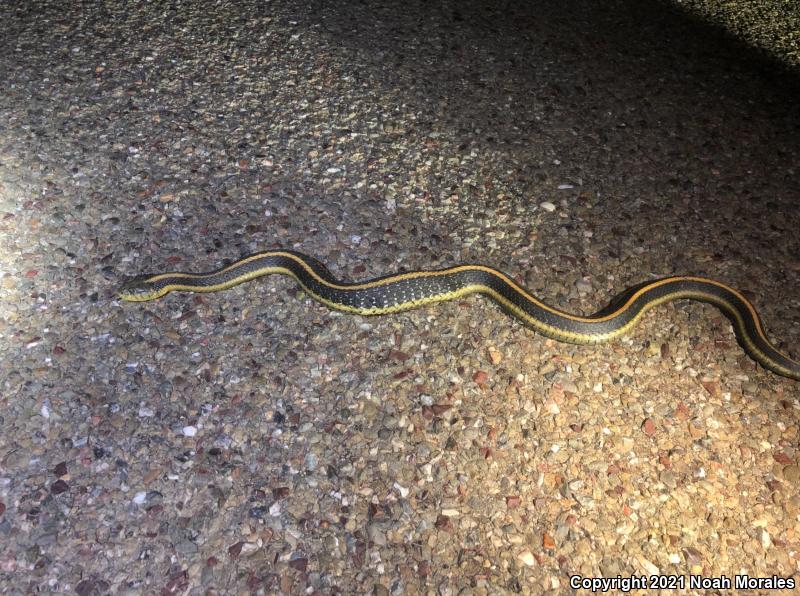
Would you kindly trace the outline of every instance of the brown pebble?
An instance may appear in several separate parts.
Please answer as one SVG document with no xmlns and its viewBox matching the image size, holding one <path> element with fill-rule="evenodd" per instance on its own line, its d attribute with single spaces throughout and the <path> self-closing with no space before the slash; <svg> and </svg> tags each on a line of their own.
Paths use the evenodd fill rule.
<svg viewBox="0 0 800 596">
<path fill-rule="evenodd" d="M 439 515 L 436 520 L 435 527 L 440 530 L 448 530 L 452 529 L 452 523 L 449 517 L 444 515 Z"/>
<path fill-rule="evenodd" d="M 688 426 L 689 433 L 692 439 L 693 440 L 697 440 L 703 438 L 706 434 L 704 429 L 695 425 L 696 424 L 689 423 Z"/>
<path fill-rule="evenodd" d="M 244 541 L 240 541 L 228 547 L 228 553 L 231 558 L 237 558 L 241 552 L 242 549 L 245 543 Z"/>
<path fill-rule="evenodd" d="M 88 596 L 95 591 L 95 581 L 88 579 L 84 579 L 77 583 L 75 587 L 75 592 L 80 596 Z"/>
<path fill-rule="evenodd" d="M 675 413 L 675 417 L 680 420 L 684 421 L 688 419 L 690 415 L 689 409 L 684 402 L 679 402 L 676 408 Z"/>
<path fill-rule="evenodd" d="M 411 357 L 408 353 L 398 350 L 394 349 L 390 349 L 388 355 L 388 359 L 400 362 L 404 362 Z"/>
<path fill-rule="evenodd" d="M 301 572 L 305 572 L 307 568 L 308 564 L 308 559 L 304 557 L 300 557 L 289 560 L 289 566 L 292 568 L 297 570 Z"/>
<path fill-rule="evenodd" d="M 709 395 L 715 396 L 718 392 L 718 386 L 716 382 L 712 381 L 701 381 L 701 383 Z"/>
<path fill-rule="evenodd" d="M 63 480 L 59 479 L 50 486 L 51 493 L 55 495 L 63 493 L 69 490 L 69 485 Z"/>
<path fill-rule="evenodd" d="M 553 539 L 547 532 L 543 533 L 542 544 L 545 549 L 554 549 L 556 545 Z"/>
<path fill-rule="evenodd" d="M 288 497 L 290 493 L 290 488 L 286 486 L 278 487 L 272 489 L 272 494 L 274 499 L 280 499 Z"/>
<path fill-rule="evenodd" d="M 770 491 L 775 492 L 781 490 L 782 486 L 782 483 L 778 480 L 773 479 L 766 482 L 767 487 Z M 784 477 L 786 473 L 784 469 Z"/>
<path fill-rule="evenodd" d="M 473 379 L 474 382 L 481 386 L 485 385 L 488 379 L 488 373 L 482 370 L 475 373 L 474 372 Z"/>
<path fill-rule="evenodd" d="M 800 466 L 794 465 L 787 465 L 783 470 L 783 476 L 786 481 L 796 485 L 800 479 Z"/>
<path fill-rule="evenodd" d="M 519 507 L 521 503 L 521 500 L 519 496 L 506 496 L 506 504 L 509 509 L 514 509 Z"/>
<path fill-rule="evenodd" d="M 701 563 L 703 558 L 700 551 L 693 547 L 685 547 L 683 550 L 684 555 L 686 558 L 687 562 L 693 565 L 697 565 Z"/>
<path fill-rule="evenodd" d="M 648 436 L 652 437 L 656 432 L 656 426 L 652 419 L 653 418 L 646 418 L 642 425 L 642 429 L 644 433 Z"/>
</svg>

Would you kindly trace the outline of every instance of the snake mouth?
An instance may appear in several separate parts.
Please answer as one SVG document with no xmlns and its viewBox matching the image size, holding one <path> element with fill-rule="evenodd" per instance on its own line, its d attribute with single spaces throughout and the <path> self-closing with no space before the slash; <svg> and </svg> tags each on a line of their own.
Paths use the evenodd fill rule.
<svg viewBox="0 0 800 596">
<path fill-rule="evenodd" d="M 150 300 L 158 296 L 154 290 L 152 284 L 148 283 L 149 275 L 138 275 L 136 276 L 127 278 L 117 290 L 116 294 L 118 298 L 124 301 L 131 301 L 136 302 Z"/>
</svg>

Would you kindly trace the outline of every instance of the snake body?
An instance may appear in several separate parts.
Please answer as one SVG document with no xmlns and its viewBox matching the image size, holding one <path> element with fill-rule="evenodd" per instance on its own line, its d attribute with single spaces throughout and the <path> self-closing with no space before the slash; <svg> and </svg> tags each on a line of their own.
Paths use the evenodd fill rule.
<svg viewBox="0 0 800 596">
<path fill-rule="evenodd" d="M 146 301 L 156 299 L 172 291 L 216 292 L 265 275 L 281 274 L 293 277 L 311 297 L 333 309 L 364 315 L 377 315 L 400 312 L 432 303 L 451 300 L 474 293 L 485 294 L 519 320 L 546 336 L 569 343 L 588 344 L 605 342 L 628 332 L 649 308 L 677 299 L 693 299 L 715 305 L 731 320 L 738 340 L 748 355 L 768 369 L 785 377 L 800 380 L 800 364 L 775 348 L 766 336 L 756 308 L 741 293 L 720 282 L 702 277 L 677 276 L 641 283 L 620 293 L 605 308 L 590 316 L 579 316 L 548 306 L 502 272 L 484 265 L 462 265 L 435 271 L 415 271 L 384 276 L 361 282 L 346 282 L 336 279 L 322 263 L 304 254 L 288 250 L 275 250 L 253 254 L 214 271 L 206 273 L 185 273 L 177 272 L 138 276 L 125 283 L 117 294 L 124 301 Z"/>
</svg>

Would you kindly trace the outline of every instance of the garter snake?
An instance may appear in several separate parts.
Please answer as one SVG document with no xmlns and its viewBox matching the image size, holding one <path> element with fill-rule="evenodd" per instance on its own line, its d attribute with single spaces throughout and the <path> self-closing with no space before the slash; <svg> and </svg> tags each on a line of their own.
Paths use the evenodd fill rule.
<svg viewBox="0 0 800 596">
<path fill-rule="evenodd" d="M 389 275 L 361 282 L 344 282 L 336 279 L 323 264 L 306 255 L 291 250 L 275 250 L 253 254 L 214 271 L 206 273 L 163 273 L 132 278 L 119 289 L 118 296 L 125 301 L 149 301 L 173 291 L 216 292 L 268 274 L 283 274 L 294 278 L 311 297 L 333 309 L 365 315 L 378 315 L 403 311 L 431 303 L 456 299 L 469 294 L 479 293 L 490 297 L 513 316 L 546 336 L 569 343 L 588 344 L 604 342 L 628 332 L 647 310 L 660 304 L 679 299 L 692 299 L 714 304 L 731 320 L 738 340 L 750 357 L 779 375 L 800 380 L 800 364 L 775 348 L 767 338 L 755 307 L 741 293 L 717 281 L 700 277 L 677 276 L 641 283 L 618 294 L 605 308 L 590 316 L 577 316 L 546 305 L 502 272 L 484 265 L 462 265 L 435 271 L 416 271 Z"/>
</svg>

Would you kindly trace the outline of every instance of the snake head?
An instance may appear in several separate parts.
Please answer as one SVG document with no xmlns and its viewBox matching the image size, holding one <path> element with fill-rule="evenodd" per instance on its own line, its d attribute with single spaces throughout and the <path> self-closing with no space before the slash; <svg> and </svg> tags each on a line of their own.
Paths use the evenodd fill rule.
<svg viewBox="0 0 800 596">
<path fill-rule="evenodd" d="M 148 275 L 140 275 L 128 279 L 121 285 L 117 291 L 118 298 L 124 301 L 137 302 L 152 300 L 161 296 L 162 294 L 150 280 L 152 276 Z"/>
</svg>

